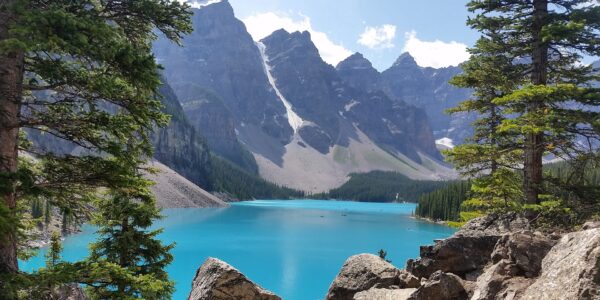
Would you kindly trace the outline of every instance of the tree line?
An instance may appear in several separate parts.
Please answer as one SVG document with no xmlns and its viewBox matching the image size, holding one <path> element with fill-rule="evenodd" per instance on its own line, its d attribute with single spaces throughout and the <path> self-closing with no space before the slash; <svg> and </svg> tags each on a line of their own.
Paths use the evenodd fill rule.
<svg viewBox="0 0 600 300">
<path fill-rule="evenodd" d="M 372 171 L 367 173 L 356 173 L 350 174 L 350 179 L 340 187 L 330 190 L 329 192 L 312 195 L 308 197 L 320 199 L 328 199 L 351 200 L 369 202 L 417 202 L 419 196 L 424 193 L 430 192 L 446 184 L 441 181 L 415 180 L 411 179 L 400 173 L 387 171 Z"/>
<path fill-rule="evenodd" d="M 462 205 L 462 210 L 482 213 L 510 210 L 520 211 L 533 220 L 550 222 L 559 221 L 566 226 L 572 226 L 599 213 L 598 186 L 586 177 L 586 170 L 593 169 L 599 164 L 598 141 L 600 137 L 600 90 L 597 85 L 599 73 L 581 62 L 584 55 L 595 57 L 600 56 L 600 6 L 587 0 L 545 0 L 519 1 L 476 0 L 468 3 L 467 8 L 473 15 L 466 23 L 482 35 L 470 50 L 470 59 L 461 65 L 464 72 L 451 80 L 454 85 L 473 90 L 472 97 L 451 110 L 450 113 L 475 113 L 479 118 L 473 123 L 474 133 L 466 142 L 445 153 L 448 159 L 464 177 L 471 179 L 472 185 L 469 197 Z M 562 169 L 565 173 L 560 176 L 544 170 L 543 164 L 546 157 L 561 160 L 571 167 Z"/>
</svg>

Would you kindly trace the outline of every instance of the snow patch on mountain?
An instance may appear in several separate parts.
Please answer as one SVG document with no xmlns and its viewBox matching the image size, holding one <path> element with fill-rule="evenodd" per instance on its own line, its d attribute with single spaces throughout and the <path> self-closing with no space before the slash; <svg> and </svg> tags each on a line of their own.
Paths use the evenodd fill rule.
<svg viewBox="0 0 600 300">
<path fill-rule="evenodd" d="M 437 145 L 440 145 L 446 147 L 450 149 L 454 148 L 455 146 L 452 139 L 448 138 L 449 137 L 446 137 L 439 139 L 435 141 Z"/>
<path fill-rule="evenodd" d="M 269 60 L 265 52 L 266 46 L 261 42 L 256 42 L 256 45 L 259 50 L 262 59 L 263 65 L 264 70 L 270 84 L 276 94 L 283 104 L 286 110 L 286 114 L 289 124 L 293 129 L 296 134 L 299 128 L 303 125 L 304 121 L 299 115 L 295 113 L 290 102 L 285 98 L 279 90 L 276 85 L 276 81 L 271 72 L 271 68 L 268 64 Z"/>
</svg>

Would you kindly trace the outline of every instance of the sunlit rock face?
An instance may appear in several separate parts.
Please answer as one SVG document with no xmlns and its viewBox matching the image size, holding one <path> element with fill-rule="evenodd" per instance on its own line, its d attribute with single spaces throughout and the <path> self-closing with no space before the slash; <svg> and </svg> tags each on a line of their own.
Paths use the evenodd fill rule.
<svg viewBox="0 0 600 300">
<path fill-rule="evenodd" d="M 233 9 L 226 0 L 194 9 L 194 32 L 183 38 L 183 48 L 161 39 L 154 44 L 156 58 L 164 67 L 164 74 L 182 104 L 184 112 L 190 122 L 206 140 L 210 150 L 249 171 L 279 184 L 314 192 L 324 191 L 341 185 L 350 173 L 377 170 L 397 171 L 415 179 L 435 179 L 452 177 L 452 173 L 444 164 L 436 146 L 430 119 L 424 109 L 411 104 L 384 88 L 384 76 L 372 67 L 371 63 L 359 54 L 352 55 L 335 68 L 323 61 L 308 32 L 289 32 L 279 30 L 260 41 L 253 41 L 242 22 L 235 17 Z"/>
</svg>

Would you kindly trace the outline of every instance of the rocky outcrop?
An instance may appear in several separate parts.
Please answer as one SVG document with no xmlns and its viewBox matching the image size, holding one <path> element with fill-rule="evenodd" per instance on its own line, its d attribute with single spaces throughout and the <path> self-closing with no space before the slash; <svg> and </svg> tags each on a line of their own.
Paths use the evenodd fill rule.
<svg viewBox="0 0 600 300">
<path fill-rule="evenodd" d="M 431 246 L 422 247 L 421 253 L 428 256 L 407 262 L 408 271 L 416 277 L 387 265 L 377 257 L 365 254 L 350 257 L 331 286 L 327 299 L 342 299 L 457 300 L 531 300 L 538 299 L 559 300 L 600 299 L 600 222 L 589 222 L 582 226 L 582 230 L 563 235 L 532 232 L 528 222 L 517 214 L 493 215 L 473 220 L 454 235 Z M 421 282 L 413 287 L 400 284 L 391 284 L 397 274 L 407 274 L 408 278 L 421 277 Z"/>
<path fill-rule="evenodd" d="M 491 257 L 492 261 L 496 263 L 502 260 L 506 260 L 517 268 L 518 273 L 526 277 L 530 278 L 538 276 L 541 269 L 542 260 L 554 245 L 554 241 L 540 234 L 534 234 L 530 232 L 519 232 L 512 234 L 505 234 L 498 242 Z"/>
<path fill-rule="evenodd" d="M 526 231 L 509 234 L 505 234 L 499 239 L 491 256 L 492 264 L 485 269 L 482 275 L 477 278 L 475 291 L 472 300 L 489 300 L 512 299 L 518 298 L 523 292 L 534 280 L 532 279 L 539 275 L 541 268 L 542 260 L 555 243 L 554 241 L 538 233 L 536 234 Z"/>
<path fill-rule="evenodd" d="M 395 267 L 380 257 L 370 254 L 360 254 L 349 257 L 344 264 L 338 275 L 330 286 L 326 299 L 329 300 L 337 300 L 352 299 L 358 292 L 370 290 L 371 288 L 382 289 L 394 289 L 415 288 L 420 285 L 419 281 L 413 276 Z M 371 293 L 381 294 L 380 291 L 371 291 Z M 365 297 L 364 293 L 361 297 Z"/>
<path fill-rule="evenodd" d="M 468 298 L 468 294 L 462 279 L 456 275 L 449 273 L 445 273 L 441 271 L 437 271 L 431 275 L 432 276 L 407 299 L 411 300 L 459 300 Z"/>
<path fill-rule="evenodd" d="M 399 289 L 388 289 L 372 288 L 368 290 L 360 292 L 355 294 L 353 298 L 355 300 L 407 300 L 412 294 L 416 290 L 415 288 Z"/>
<path fill-rule="evenodd" d="M 542 261 L 542 271 L 539 277 L 524 293 L 520 299 L 600 299 L 600 228 L 595 228 L 577 232 L 570 233 L 563 236 Z"/>
<path fill-rule="evenodd" d="M 264 289 L 254 283 L 236 269 L 224 262 L 215 258 L 208 258 L 198 270 L 192 284 L 192 290 L 187 300 L 279 300 L 282 299 L 271 292 Z"/>
<path fill-rule="evenodd" d="M 527 220 L 516 214 L 509 214 L 507 215 L 491 215 L 481 218 L 474 219 L 465 225 L 462 229 L 452 236 L 443 240 L 436 241 L 435 245 L 429 246 L 422 246 L 420 249 L 420 258 L 415 260 L 412 259 L 407 262 L 407 270 L 419 278 L 427 278 L 437 270 L 448 272 L 458 275 L 464 278 L 480 273 L 485 265 L 491 261 L 491 255 L 495 248 L 497 241 L 506 233 L 530 228 Z"/>
</svg>

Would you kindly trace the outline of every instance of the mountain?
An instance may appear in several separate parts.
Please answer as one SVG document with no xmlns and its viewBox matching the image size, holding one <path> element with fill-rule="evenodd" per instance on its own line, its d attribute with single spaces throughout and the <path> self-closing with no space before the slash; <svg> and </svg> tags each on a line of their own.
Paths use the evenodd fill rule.
<svg viewBox="0 0 600 300">
<path fill-rule="evenodd" d="M 152 138 L 154 146 L 154 158 L 161 162 L 202 188 L 212 190 L 212 183 L 210 177 L 210 153 L 205 141 L 197 132 L 197 130 L 188 121 L 184 112 L 177 98 L 169 84 L 163 79 L 163 84 L 159 89 L 164 107 L 164 112 L 172 116 L 170 122 L 167 126 L 157 129 Z"/>
<path fill-rule="evenodd" d="M 409 104 L 426 109 L 436 139 L 447 137 L 459 143 L 471 134 L 470 123 L 472 119 L 465 115 L 447 115 L 446 110 L 469 98 L 472 91 L 452 86 L 448 81 L 453 77 L 463 71 L 458 67 L 435 68 L 427 67 L 420 67 L 409 53 L 403 53 L 391 67 L 381 73 L 380 88 L 388 94 L 391 98 L 401 100 Z"/>
<path fill-rule="evenodd" d="M 251 172 L 256 172 L 256 167 L 252 157 L 238 141 L 235 130 L 248 125 L 252 130 L 275 140 L 282 145 L 289 142 L 293 131 L 286 120 L 284 107 L 273 90 L 265 73 L 260 53 L 242 22 L 235 18 L 232 8 L 228 2 L 224 1 L 206 6 L 201 9 L 195 9 L 193 18 L 194 32 L 183 39 L 183 47 L 179 47 L 166 40 L 159 40 L 154 46 L 154 52 L 158 60 L 165 68 L 165 75 L 174 88 L 177 95 L 183 104 L 187 116 L 207 140 L 213 151 Z"/>
<path fill-rule="evenodd" d="M 408 104 L 427 110 L 428 120 L 435 137 L 438 141 L 444 138 L 458 143 L 471 134 L 470 123 L 473 117 L 463 114 L 449 115 L 444 111 L 469 98 L 471 92 L 467 89 L 463 89 L 452 86 L 447 82 L 453 77 L 463 71 L 459 67 L 433 68 L 420 67 L 409 53 L 404 53 L 400 55 L 391 67 L 381 73 L 372 67 L 371 63 L 358 52 L 339 63 L 336 68 L 341 77 L 349 84 L 359 89 L 371 91 L 378 90 L 382 91 L 394 102 L 401 105 Z"/>
<path fill-rule="evenodd" d="M 415 179 L 436 179 L 452 176 L 452 172 L 442 163 L 426 113 L 422 110 L 399 99 L 393 99 L 380 89 L 371 89 L 346 79 L 342 72 L 323 61 L 308 32 L 289 33 L 281 29 L 259 42 L 254 41 L 227 1 L 221 1 L 194 10 L 193 22 L 194 32 L 184 38 L 182 47 L 175 46 L 162 39 L 154 44 L 154 52 L 181 103 L 185 114 L 192 124 L 206 140 L 211 151 L 251 173 L 257 169 L 260 176 L 276 184 L 312 192 L 321 192 L 343 184 L 351 173 L 379 170 L 396 171 Z M 369 61 L 363 60 L 360 66 L 366 71 L 365 78 L 371 78 L 373 84 L 379 84 L 381 74 L 374 70 Z"/>
<path fill-rule="evenodd" d="M 146 178 L 155 182 L 151 189 L 155 195 L 158 207 L 163 208 L 214 207 L 228 207 L 227 203 L 201 188 L 165 165 L 157 161 L 152 161 L 149 165 L 159 172 L 155 174 L 146 174 Z"/>
</svg>

